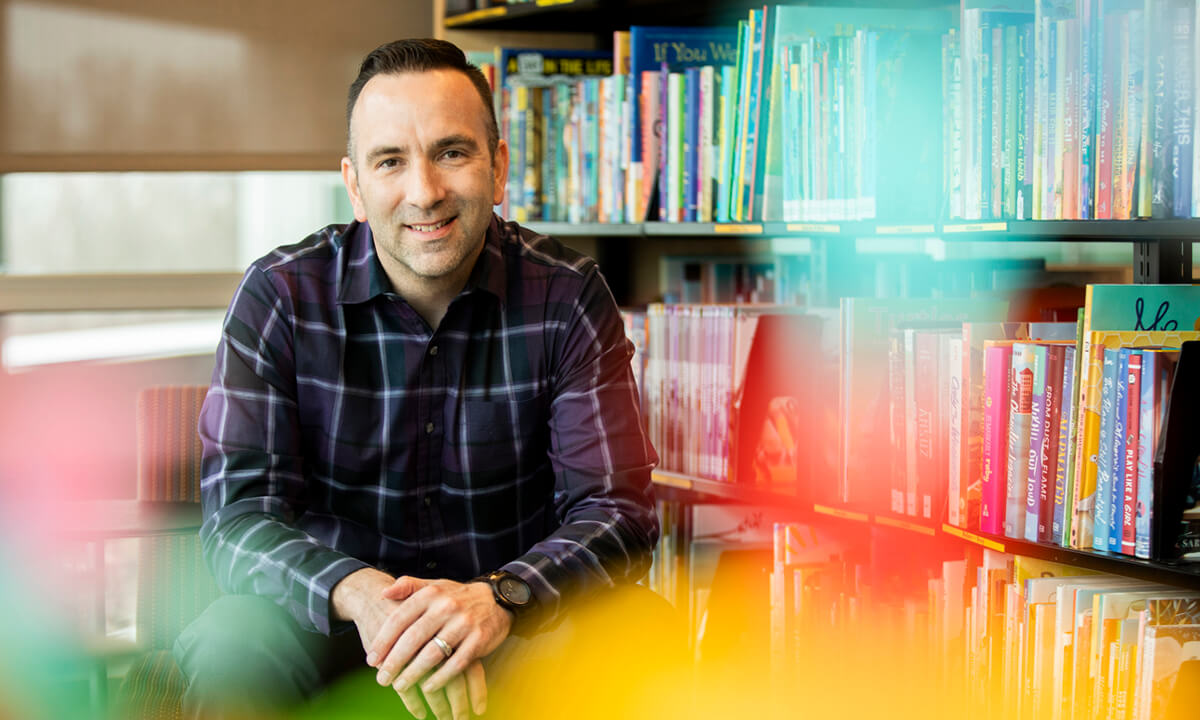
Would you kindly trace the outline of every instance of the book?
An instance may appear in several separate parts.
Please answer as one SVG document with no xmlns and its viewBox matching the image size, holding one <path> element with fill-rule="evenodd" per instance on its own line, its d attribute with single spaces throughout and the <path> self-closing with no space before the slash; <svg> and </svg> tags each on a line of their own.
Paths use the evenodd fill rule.
<svg viewBox="0 0 1200 720">
<path fill-rule="evenodd" d="M 1011 361 L 1013 350 L 1011 344 L 1003 341 L 987 340 L 984 347 L 984 393 L 982 405 L 981 495 L 980 528 L 982 532 L 1000 535 L 1004 530 L 1008 459 L 1008 437 L 1010 378 Z"/>
<path fill-rule="evenodd" d="M 842 503 L 869 506 L 878 511 L 890 507 L 888 482 L 890 462 L 888 454 L 878 452 L 878 448 L 887 447 L 891 433 L 890 426 L 887 345 L 890 331 L 902 323 L 909 322 L 987 320 L 1000 321 L 1004 316 L 1008 304 L 1001 300 L 958 300 L 951 302 L 927 299 L 843 298 L 840 304 L 840 330 L 839 429 L 838 452 L 840 470 L 836 496 Z"/>
<path fill-rule="evenodd" d="M 647 73 L 660 73 L 664 63 L 668 72 L 679 72 L 691 67 L 711 66 L 716 67 L 729 66 L 737 62 L 737 29 L 730 27 L 678 27 L 633 25 L 629 30 L 630 75 L 632 80 L 631 98 L 650 97 L 645 92 Z M 639 179 L 642 200 L 629 216 L 630 223 L 648 220 L 649 196 L 657 182 L 657 172 L 661 169 L 652 136 L 661 142 L 664 137 L 658 128 L 662 121 L 656 116 L 654 102 L 647 102 L 633 105 L 630 124 L 632 136 L 630 174 Z"/>
<path fill-rule="evenodd" d="M 1015 343 L 1013 347 L 1012 366 L 1009 382 L 1008 407 L 1009 411 L 1008 458 L 1008 469 L 1006 485 L 1006 505 L 1004 525 L 1004 535 L 1013 538 L 1023 538 L 1025 527 L 1028 451 L 1032 417 L 1033 382 L 1036 372 L 1033 346 L 1028 343 Z"/>
</svg>

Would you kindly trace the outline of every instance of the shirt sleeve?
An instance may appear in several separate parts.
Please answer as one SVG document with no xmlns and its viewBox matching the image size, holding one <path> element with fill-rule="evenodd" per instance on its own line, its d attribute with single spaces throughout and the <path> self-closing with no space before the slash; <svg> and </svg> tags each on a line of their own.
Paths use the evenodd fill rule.
<svg viewBox="0 0 1200 720">
<path fill-rule="evenodd" d="M 650 475 L 658 459 L 644 432 L 630 361 L 633 355 L 633 344 L 627 339 L 616 302 L 596 266 L 590 267 L 562 325 L 565 329 L 554 339 L 553 397 L 550 410 L 550 458 L 555 475 L 555 507 L 561 527 L 503 568 L 522 577 L 530 586 L 537 600 L 538 612 L 515 629 L 520 634 L 529 634 L 554 623 L 567 602 L 623 582 L 637 582 L 646 572 L 660 533 Z"/>
<path fill-rule="evenodd" d="M 327 547 L 292 524 L 306 510 L 306 486 L 300 441 L 291 314 L 287 294 L 279 292 L 266 272 L 254 265 L 246 274 L 231 303 L 217 351 L 212 384 L 201 412 L 199 431 L 203 446 L 201 497 L 204 520 L 200 532 L 203 551 L 219 587 L 226 593 L 255 594 L 268 598 L 287 610 L 303 629 L 329 634 L 331 627 L 329 600 L 332 589 L 344 576 L 368 565 Z"/>
</svg>

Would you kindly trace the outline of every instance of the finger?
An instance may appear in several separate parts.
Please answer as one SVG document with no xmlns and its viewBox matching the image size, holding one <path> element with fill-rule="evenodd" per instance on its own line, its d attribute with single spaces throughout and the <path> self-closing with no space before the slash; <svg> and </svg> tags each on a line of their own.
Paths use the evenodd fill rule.
<svg viewBox="0 0 1200 720">
<path fill-rule="evenodd" d="M 478 660 L 474 660 L 468 667 L 464 675 L 471 704 L 475 715 L 480 716 L 486 712 L 487 704 L 487 691 L 485 673 L 482 663 Z"/>
<path fill-rule="evenodd" d="M 437 691 L 437 692 L 426 694 L 425 699 L 437 720 L 453 720 L 453 716 L 452 711 L 444 691 Z"/>
<path fill-rule="evenodd" d="M 417 591 L 430 584 L 430 581 L 424 579 L 407 576 L 402 576 L 398 578 L 389 586 L 382 591 L 383 597 L 388 599 L 402 601 L 406 599 Z"/>
<path fill-rule="evenodd" d="M 397 687 L 397 692 L 404 704 L 410 714 L 418 720 L 424 720 L 426 716 L 426 712 L 425 703 L 421 694 L 416 688 L 410 688 L 401 692 Z"/>
<path fill-rule="evenodd" d="M 425 632 L 409 633 L 414 625 L 421 619 L 425 609 L 420 603 L 407 603 L 394 609 L 377 632 L 368 653 L 368 664 L 379 668 L 378 679 L 379 684 L 384 685 L 390 684 L 400 670 L 408 663 L 419 648 Z M 431 632 L 424 640 L 433 637 Z"/>
<path fill-rule="evenodd" d="M 466 682 L 462 675 L 456 675 L 445 686 L 445 695 L 449 705 L 453 720 L 468 720 L 470 712 Z M 427 692 L 427 695 L 435 693 Z"/>
<path fill-rule="evenodd" d="M 451 644 L 453 652 L 422 684 L 423 690 L 430 691 L 443 689 L 451 679 L 465 673 L 470 663 L 476 659 L 476 646 L 470 639 L 464 640 L 461 645 L 456 646 L 448 639 L 457 636 L 446 627 L 438 632 L 437 636 Z M 431 642 L 436 648 L 436 643 Z"/>
<path fill-rule="evenodd" d="M 429 675 L 446 657 L 441 649 L 429 641 L 403 669 L 395 681 L 396 687 L 406 689 L 413 687 L 423 678 Z"/>
</svg>

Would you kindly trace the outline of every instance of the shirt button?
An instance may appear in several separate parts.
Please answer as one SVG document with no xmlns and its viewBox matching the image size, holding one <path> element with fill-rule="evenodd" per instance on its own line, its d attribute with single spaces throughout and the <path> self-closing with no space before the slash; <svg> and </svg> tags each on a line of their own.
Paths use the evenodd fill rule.
<svg viewBox="0 0 1200 720">
<path fill-rule="evenodd" d="M 432 356 L 437 356 L 438 352 L 438 346 L 435 345 L 430 348 L 429 353 Z"/>
<path fill-rule="evenodd" d="M 437 562 L 432 560 L 426 563 L 426 567 L 429 569 L 435 569 L 437 566 Z"/>
<path fill-rule="evenodd" d="M 432 501 L 431 497 L 427 496 L 425 496 L 423 500 L 424 504 L 428 507 L 432 505 Z"/>
<path fill-rule="evenodd" d="M 425 426 L 425 430 L 426 434 L 431 434 L 434 429 L 434 424 L 431 422 L 427 422 Z"/>
</svg>

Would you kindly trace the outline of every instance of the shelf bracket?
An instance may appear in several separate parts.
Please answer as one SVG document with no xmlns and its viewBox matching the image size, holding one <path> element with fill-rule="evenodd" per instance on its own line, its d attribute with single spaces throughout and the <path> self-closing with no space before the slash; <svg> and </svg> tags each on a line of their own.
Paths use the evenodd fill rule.
<svg viewBox="0 0 1200 720">
<path fill-rule="evenodd" d="M 1134 259 L 1134 282 L 1138 284 L 1165 283 L 1192 283 L 1192 240 L 1176 238 L 1138 240 L 1133 243 Z"/>
</svg>

